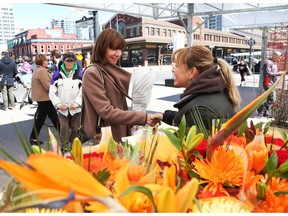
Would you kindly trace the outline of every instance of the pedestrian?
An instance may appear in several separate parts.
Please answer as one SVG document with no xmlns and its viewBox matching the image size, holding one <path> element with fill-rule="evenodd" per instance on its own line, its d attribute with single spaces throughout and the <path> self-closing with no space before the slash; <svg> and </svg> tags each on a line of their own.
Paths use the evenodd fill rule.
<svg viewBox="0 0 288 216">
<path fill-rule="evenodd" d="M 154 114 L 148 114 L 144 111 L 129 110 L 127 105 L 126 98 L 131 99 L 128 95 L 128 90 L 131 77 L 131 73 L 127 72 L 118 65 L 122 52 L 125 49 L 126 45 L 124 37 L 118 32 L 112 29 L 105 29 L 98 36 L 92 52 L 91 61 L 92 64 L 88 67 L 86 69 L 83 76 L 83 92 L 82 131 L 88 138 L 93 139 L 96 134 L 97 120 L 101 119 L 101 126 L 111 126 L 112 136 L 116 142 L 121 142 L 121 137 L 131 136 L 131 127 L 134 125 L 143 125 L 147 124 L 152 125 L 156 123 L 153 118 Z"/>
<path fill-rule="evenodd" d="M 265 62 L 262 68 L 263 78 L 263 90 L 265 91 L 274 84 L 277 80 L 277 76 L 279 76 L 286 72 L 282 71 L 278 71 L 278 69 L 277 62 L 281 59 L 282 53 L 278 51 L 274 50 L 272 54 Z M 257 109 L 257 112 L 260 117 L 272 117 L 272 107 L 274 102 L 276 98 L 276 92 L 275 90 L 271 92 L 271 93 L 267 98 L 265 102 Z"/>
<path fill-rule="evenodd" d="M 58 111 L 58 117 L 60 124 L 60 134 L 61 150 L 64 152 L 78 135 L 78 130 L 80 126 L 81 111 L 82 101 L 82 71 L 78 69 L 76 62 L 76 57 L 73 52 L 68 52 L 63 55 L 63 63 L 60 67 L 60 69 L 55 72 L 52 77 L 51 84 L 49 92 L 49 96 L 54 106 Z M 71 128 L 71 133 L 69 132 Z"/>
<path fill-rule="evenodd" d="M 174 79 L 174 86 L 179 87 L 185 87 L 184 93 L 180 95 L 180 101 L 173 106 L 179 110 L 177 111 L 167 110 L 161 114 L 157 114 L 158 119 L 168 124 L 178 126 L 184 114 L 185 115 L 187 127 L 188 126 L 196 125 L 198 129 L 200 127 L 197 115 L 199 113 L 202 120 L 207 131 L 212 131 L 212 119 L 218 119 L 223 120 L 228 119 L 235 115 L 237 109 L 240 105 L 241 98 L 233 77 L 233 73 L 228 64 L 225 60 L 218 58 L 213 58 L 212 54 L 207 47 L 200 45 L 196 45 L 189 48 L 182 48 L 175 51 L 172 56 Z"/>
<path fill-rule="evenodd" d="M 237 65 L 237 72 L 239 72 L 241 77 L 241 81 L 240 86 L 241 86 L 243 85 L 241 84 L 246 85 L 246 83 L 245 76 L 249 74 L 253 74 L 252 73 L 250 69 L 243 59 L 241 59 L 239 63 Z"/>
<path fill-rule="evenodd" d="M 62 62 L 61 60 L 62 56 L 61 52 L 57 49 L 55 49 L 51 51 L 50 54 L 50 60 L 52 60 L 52 64 L 50 68 L 48 69 L 52 72 L 59 70 L 59 66 Z"/>
<path fill-rule="evenodd" d="M 14 90 L 14 79 L 17 74 L 17 66 L 15 62 L 9 58 L 9 56 L 8 52 L 4 51 L 3 53 L 2 51 L 2 57 L 0 61 L 0 76 L 2 77 L 0 83 L 0 87 L 2 94 L 4 105 L 4 110 L 8 112 L 9 105 L 9 101 L 13 110 L 17 109 L 16 108 L 13 90 Z"/>
<path fill-rule="evenodd" d="M 44 124 L 47 117 L 48 116 L 52 122 L 57 131 L 59 130 L 59 122 L 56 109 L 54 107 L 49 97 L 49 93 L 50 83 L 52 76 L 48 69 L 48 60 L 44 54 L 38 54 L 35 59 L 36 68 L 32 76 L 32 82 L 31 89 L 32 97 L 33 101 L 36 101 L 38 105 L 36 113 L 35 121 L 30 135 L 30 141 L 31 145 L 43 144 L 43 142 L 38 139 L 41 129 Z"/>
</svg>

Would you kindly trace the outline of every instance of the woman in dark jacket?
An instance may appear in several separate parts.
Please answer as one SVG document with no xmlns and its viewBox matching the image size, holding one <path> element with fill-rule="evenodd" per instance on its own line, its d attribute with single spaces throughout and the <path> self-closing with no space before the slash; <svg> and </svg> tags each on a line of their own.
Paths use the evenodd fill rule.
<svg viewBox="0 0 288 216">
<path fill-rule="evenodd" d="M 196 125 L 198 128 L 196 117 L 199 110 L 200 115 L 207 130 L 212 130 L 212 119 L 227 119 L 232 117 L 236 113 L 235 110 L 240 104 L 240 94 L 235 84 L 232 71 L 229 69 L 229 65 L 222 59 L 214 59 L 209 49 L 201 45 L 197 45 L 190 48 L 183 48 L 178 50 L 173 54 L 172 59 L 174 63 L 173 69 L 174 77 L 174 86 L 179 87 L 186 87 L 179 102 L 174 105 L 179 111 L 166 110 L 163 114 L 159 114 L 159 118 L 166 123 L 170 124 L 179 125 L 182 116 L 185 115 L 187 124 L 189 126 Z"/>
</svg>

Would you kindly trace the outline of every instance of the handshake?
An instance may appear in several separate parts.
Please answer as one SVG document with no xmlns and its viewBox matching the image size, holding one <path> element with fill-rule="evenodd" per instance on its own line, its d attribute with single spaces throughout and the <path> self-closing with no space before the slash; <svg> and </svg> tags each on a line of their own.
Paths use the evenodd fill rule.
<svg viewBox="0 0 288 216">
<path fill-rule="evenodd" d="M 147 114 L 147 120 L 146 124 L 149 124 L 150 126 L 154 126 L 162 120 L 163 120 L 163 114 L 161 113 L 155 113 L 153 114 Z"/>
</svg>

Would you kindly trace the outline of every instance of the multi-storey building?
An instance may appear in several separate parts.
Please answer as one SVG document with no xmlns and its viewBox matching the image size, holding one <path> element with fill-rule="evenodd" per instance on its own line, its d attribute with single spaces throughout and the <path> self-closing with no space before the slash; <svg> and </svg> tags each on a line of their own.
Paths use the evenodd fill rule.
<svg viewBox="0 0 288 216">
<path fill-rule="evenodd" d="M 32 59 L 34 57 L 38 54 L 44 54 L 48 56 L 50 55 L 50 51 L 54 49 L 58 49 L 63 53 L 68 50 L 75 49 L 80 49 L 86 46 L 91 46 L 94 42 L 90 40 L 79 40 L 76 34 L 65 34 L 63 28 L 53 28 L 49 29 L 29 29 L 14 36 L 16 37 L 12 40 L 13 44 L 13 52 L 15 56 L 17 62 L 21 56 L 26 55 Z"/>
<path fill-rule="evenodd" d="M 8 50 L 7 49 L 7 41 L 13 38 L 15 34 L 14 17 L 13 8 L 11 5 L 7 4 L 1 3 L 0 8 L 0 51 Z"/>
<path fill-rule="evenodd" d="M 207 22 L 205 22 L 205 28 L 210 29 L 218 30 L 221 31 L 222 29 L 222 15 L 218 15 L 214 16 L 210 17 L 212 18 L 207 19 Z"/>
<path fill-rule="evenodd" d="M 162 21 L 131 16 L 124 14 L 117 14 L 102 26 L 105 28 L 112 28 L 122 33 L 125 38 L 127 46 L 122 55 L 122 66 L 130 65 L 147 65 L 163 63 L 163 64 L 168 63 L 170 64 L 173 44 L 173 38 L 177 35 L 184 35 L 184 44 L 187 45 L 185 24 L 187 27 L 187 19 L 179 20 Z M 193 44 L 199 44 L 204 45 L 210 48 L 214 55 L 214 56 L 223 58 L 229 56 L 233 53 L 244 52 L 248 52 L 250 47 L 247 43 L 248 38 L 243 35 L 220 31 L 206 28 L 202 25 L 201 25 L 204 20 L 200 17 L 193 17 L 193 28 L 199 27 L 193 34 Z M 262 41 L 258 37 L 254 46 L 255 51 L 260 50 Z M 83 52 L 90 52 L 87 47 Z"/>
<path fill-rule="evenodd" d="M 64 29 L 64 33 L 67 34 L 74 34 L 76 33 L 75 22 L 76 21 L 73 21 L 69 18 L 62 18 L 64 19 L 56 18 L 58 19 L 53 19 L 51 22 L 51 28 L 53 28 L 57 25 L 59 27 Z"/>
</svg>

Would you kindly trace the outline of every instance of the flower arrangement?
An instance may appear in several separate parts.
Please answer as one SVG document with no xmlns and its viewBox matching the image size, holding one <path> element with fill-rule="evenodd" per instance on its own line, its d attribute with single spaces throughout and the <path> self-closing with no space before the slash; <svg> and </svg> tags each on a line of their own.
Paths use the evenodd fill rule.
<svg viewBox="0 0 288 216">
<path fill-rule="evenodd" d="M 270 92 L 273 86 L 219 128 L 215 128 L 214 132 L 208 137 L 194 126 L 187 128 L 185 117 L 182 118 L 179 128 L 143 127 L 142 132 L 132 138 L 131 142 L 116 143 L 113 138 L 109 127 L 104 128 L 102 139 L 99 145 L 83 147 L 77 137 L 73 143 L 71 153 L 67 155 L 62 154 L 53 135 L 50 130 L 50 143 L 47 152 L 39 146 L 26 147 L 27 157 L 25 164 L 21 164 L 15 160 L 11 162 L 0 160 L 0 167 L 15 178 L 6 189 L 1 201 L 0 212 L 7 212 L 101 212 L 137 212 L 141 213 L 188 212 L 288 212 L 288 155 L 287 151 L 288 137 L 284 131 L 276 131 L 268 123 L 248 124 L 247 119 L 251 114 Z"/>
</svg>

